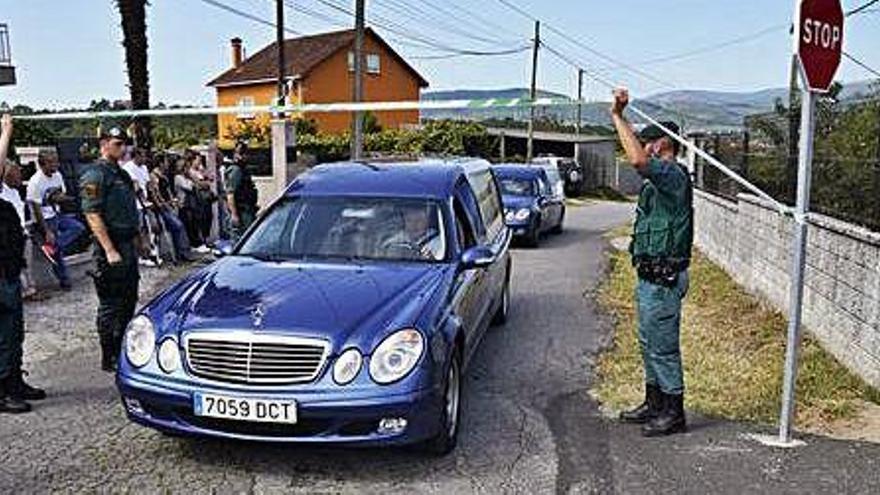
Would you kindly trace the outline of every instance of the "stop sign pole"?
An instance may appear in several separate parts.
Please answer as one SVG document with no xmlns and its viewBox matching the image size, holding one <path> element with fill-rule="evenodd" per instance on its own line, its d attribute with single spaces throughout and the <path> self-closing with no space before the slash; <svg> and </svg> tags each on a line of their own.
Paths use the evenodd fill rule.
<svg viewBox="0 0 880 495">
<path fill-rule="evenodd" d="M 791 275 L 789 319 L 778 443 L 787 447 L 794 444 L 791 436 L 795 407 L 795 396 L 798 356 L 801 339 L 801 324 L 807 237 L 808 232 L 807 215 L 809 208 L 815 122 L 816 98 L 829 90 L 840 62 L 844 29 L 844 14 L 839 0 L 796 0 L 795 5 L 794 53 L 799 67 L 802 83 L 802 94 L 797 196 L 794 214 L 795 226 Z"/>
</svg>

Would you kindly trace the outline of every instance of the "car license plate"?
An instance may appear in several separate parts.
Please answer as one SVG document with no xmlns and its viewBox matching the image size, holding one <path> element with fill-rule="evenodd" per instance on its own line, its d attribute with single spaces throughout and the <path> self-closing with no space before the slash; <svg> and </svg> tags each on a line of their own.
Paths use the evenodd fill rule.
<svg viewBox="0 0 880 495">
<path fill-rule="evenodd" d="M 297 411 L 296 402 L 291 400 L 275 400 L 255 398 L 225 396 L 210 394 L 194 393 L 194 415 L 209 417 L 243 421 L 278 423 L 297 423 Z"/>
</svg>

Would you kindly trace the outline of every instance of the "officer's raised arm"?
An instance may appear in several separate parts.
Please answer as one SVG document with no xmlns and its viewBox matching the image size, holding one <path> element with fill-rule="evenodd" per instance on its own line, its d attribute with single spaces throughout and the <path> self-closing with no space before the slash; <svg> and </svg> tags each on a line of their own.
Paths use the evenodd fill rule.
<svg viewBox="0 0 880 495">
<path fill-rule="evenodd" d="M 4 167 L 11 141 L 13 130 L 13 124 L 12 117 L 8 114 L 4 114 L 0 119 L 0 171 Z"/>
<path fill-rule="evenodd" d="M 614 99 L 611 108 L 612 121 L 616 129 L 622 146 L 631 164 L 641 172 L 647 167 L 649 161 L 649 157 L 639 140 L 631 125 L 622 114 L 629 102 L 629 95 L 627 90 L 623 88 L 618 88 L 613 91 Z"/>
</svg>

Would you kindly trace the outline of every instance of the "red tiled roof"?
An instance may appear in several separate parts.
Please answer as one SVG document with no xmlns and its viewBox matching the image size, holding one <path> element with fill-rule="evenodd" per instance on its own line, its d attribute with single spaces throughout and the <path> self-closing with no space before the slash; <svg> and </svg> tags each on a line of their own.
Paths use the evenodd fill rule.
<svg viewBox="0 0 880 495">
<path fill-rule="evenodd" d="M 315 68 L 338 51 L 353 46 L 355 34 L 353 29 L 288 39 L 284 41 L 285 59 L 286 66 L 285 77 L 305 77 Z M 231 68 L 208 83 L 208 86 L 223 86 L 235 84 L 242 84 L 253 81 L 262 81 L 277 77 L 277 54 L 276 43 L 274 42 L 244 60 L 238 68 Z M 411 65 L 370 28 L 366 28 L 366 33 L 386 48 L 390 54 L 399 60 L 419 81 L 420 87 L 427 87 L 428 83 Z"/>
</svg>

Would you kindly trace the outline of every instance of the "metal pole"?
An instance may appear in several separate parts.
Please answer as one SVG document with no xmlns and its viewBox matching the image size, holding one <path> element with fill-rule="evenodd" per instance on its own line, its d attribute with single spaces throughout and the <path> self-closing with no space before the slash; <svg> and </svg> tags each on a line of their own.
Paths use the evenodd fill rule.
<svg viewBox="0 0 880 495">
<path fill-rule="evenodd" d="M 802 104 L 800 138 L 800 153 L 798 165 L 797 197 L 794 216 L 795 224 L 795 235 L 793 245 L 793 257 L 791 277 L 789 319 L 784 375 L 782 405 L 780 418 L 779 441 L 788 444 L 791 440 L 792 425 L 795 409 L 795 394 L 799 347 L 801 339 L 801 323 L 807 236 L 808 232 L 807 215 L 809 209 L 813 144 L 815 121 L 816 95 L 805 87 L 802 93 Z"/>
<path fill-rule="evenodd" d="M 577 96 L 578 102 L 577 106 L 576 129 L 576 134 L 581 135 L 582 111 L 583 89 L 583 84 L 584 70 L 579 68 L 578 71 L 578 91 Z"/>
<path fill-rule="evenodd" d="M 538 55 L 540 43 L 540 21 L 535 20 L 535 30 L 532 61 L 532 68 L 530 90 L 530 99 L 533 103 L 536 98 L 536 83 L 537 71 Z M 528 124 L 528 131 L 526 161 L 527 163 L 531 162 L 533 158 L 533 146 L 534 126 L 535 114 L 536 110 L 533 104 L 530 108 L 530 118 Z"/>
<path fill-rule="evenodd" d="M 363 53 L 365 22 L 365 0 L 355 0 L 355 35 L 354 58 L 353 69 L 354 67 L 353 101 L 359 104 L 363 99 Z M 363 146 L 363 111 L 356 111 L 353 115 L 353 134 L 351 155 L 353 160 L 358 160 L 362 158 Z"/>
<path fill-rule="evenodd" d="M 500 161 L 502 162 L 506 162 L 506 139 L 505 132 L 502 130 L 500 133 Z"/>
<path fill-rule="evenodd" d="M 787 153 L 788 155 L 785 162 L 785 182 L 784 193 L 785 197 L 783 201 L 791 201 L 793 193 L 792 189 L 795 183 L 798 149 L 798 131 L 795 111 L 797 104 L 798 80 L 799 62 L 797 56 L 793 54 L 790 69 L 789 101 L 788 114 L 789 140 Z"/>
<path fill-rule="evenodd" d="M 285 81 L 285 71 L 284 34 L 284 5 L 283 0 L 276 0 L 276 33 L 277 55 L 277 105 L 281 107 L 285 106 L 285 102 L 287 93 L 287 89 Z M 278 118 L 284 118 L 284 111 L 279 111 L 276 116 Z"/>
</svg>

